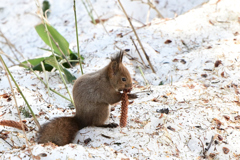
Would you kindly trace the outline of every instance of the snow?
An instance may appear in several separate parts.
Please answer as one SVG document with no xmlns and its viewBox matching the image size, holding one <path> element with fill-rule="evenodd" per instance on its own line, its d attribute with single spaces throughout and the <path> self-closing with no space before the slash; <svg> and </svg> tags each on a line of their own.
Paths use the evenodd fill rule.
<svg viewBox="0 0 240 160">
<path fill-rule="evenodd" d="M 60 147 L 51 144 L 45 145 L 35 143 L 37 128 L 32 118 L 22 116 L 28 126 L 27 137 L 31 145 L 31 150 L 36 159 L 120 159 L 124 158 L 137 159 L 202 159 L 203 153 L 203 148 L 207 148 L 213 136 L 213 142 L 206 154 L 210 160 L 210 155 L 215 153 L 215 159 L 239 159 L 240 152 L 239 131 L 240 121 L 235 118 L 240 115 L 239 102 L 239 80 L 240 30 L 239 11 L 240 1 L 214 0 L 207 2 L 203 0 L 194 1 L 176 0 L 155 1 L 159 10 L 166 19 L 156 18 L 156 12 L 152 10 L 148 20 L 147 14 L 149 6 L 143 3 L 148 1 L 136 1 L 122 0 L 123 5 L 130 16 L 134 18 L 133 23 L 157 74 L 152 73 L 150 67 L 146 68 L 142 65 L 135 48 L 130 38 L 131 35 L 142 54 L 141 50 L 125 16 L 120 9 L 116 1 L 98 0 L 100 1 L 92 1 L 94 8 L 100 17 L 108 20 L 104 24 L 109 34 L 106 34 L 101 24 L 93 25 L 82 3 L 77 2 L 77 11 L 79 30 L 80 51 L 85 59 L 83 67 L 85 73 L 96 71 L 109 63 L 111 55 L 118 51 L 115 46 L 131 49 L 129 55 L 139 60 L 130 60 L 128 55 L 124 57 L 124 64 L 129 70 L 134 81 L 133 93 L 137 93 L 139 97 L 129 106 L 127 127 L 111 129 L 92 127 L 88 127 L 79 131 L 73 143 Z M 0 37 L 0 48 L 7 54 L 21 60 L 49 54 L 39 48 L 47 48 L 34 30 L 34 26 L 42 21 L 37 16 L 37 8 L 34 0 L 22 0 L 17 2 L 10 0 L 0 4 L 0 17 L 1 31 L 16 48 L 23 54 L 24 58 L 17 53 L 17 58 L 5 42 L 4 38 Z M 47 89 L 37 78 L 34 74 L 13 64 L 4 57 L 13 75 L 41 124 L 55 117 L 73 115 L 75 110 L 70 108 L 70 103 L 52 92 L 48 93 Z M 51 1 L 51 13 L 48 20 L 68 41 L 72 50 L 77 51 L 76 44 L 74 19 L 71 0 L 67 1 Z M 1 136 L 0 143 L 1 159 L 27 159 L 31 157 L 30 152 L 22 146 L 26 145 L 23 132 L 13 128 L 0 126 L 0 134 L 9 136 L 4 140 Z M 0 75 L 0 95 L 6 93 L 11 95 L 10 101 L 0 96 L 0 120 L 19 120 L 12 95 L 5 73 L 2 69 Z M 50 87 L 68 97 L 67 93 L 57 72 L 47 72 Z M 119 122 L 120 116 L 120 103 L 111 106 L 116 109 L 111 112 L 110 122 Z M 15 93 L 17 97 L 18 106 L 25 107 L 25 103 L 15 87 Z M 68 70 L 77 77 L 81 76 L 78 66 Z M 169 114 L 161 114 L 156 110 L 169 108 Z M 139 70 L 140 66 L 147 81 L 147 85 Z M 223 151 L 223 147 L 227 147 L 230 151 L 226 155 Z M 218 59 L 222 63 L 218 66 L 214 65 Z M 36 73 L 45 80 L 44 73 Z M 83 143 L 88 138 L 92 140 L 88 143 Z M 148 67 L 148 63 L 143 55 L 144 62 Z M 70 91 L 72 90 L 72 85 L 68 84 Z M 229 121 L 223 116 L 229 116 Z M 171 39 L 171 43 L 165 42 Z M 122 33 L 123 37 L 117 35 Z M 143 27 L 143 23 L 148 25 Z M 222 123 L 218 126 L 218 121 Z"/>
</svg>

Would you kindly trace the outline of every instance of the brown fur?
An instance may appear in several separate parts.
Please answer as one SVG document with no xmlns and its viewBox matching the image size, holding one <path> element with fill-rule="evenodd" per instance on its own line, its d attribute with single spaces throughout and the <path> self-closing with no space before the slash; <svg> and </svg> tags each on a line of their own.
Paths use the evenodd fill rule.
<svg viewBox="0 0 240 160">
<path fill-rule="evenodd" d="M 39 131 L 38 143 L 43 143 L 52 142 L 60 146 L 67 144 L 72 142 L 72 141 L 75 137 L 76 133 L 83 127 L 79 126 L 78 122 L 76 117 L 58 117 L 43 125 L 41 127 Z M 68 131 L 66 132 L 65 130 L 67 129 Z"/>
<path fill-rule="evenodd" d="M 119 91 L 132 88 L 132 80 L 129 72 L 122 63 L 123 53 L 125 52 L 121 51 L 116 56 L 112 58 L 110 63 L 105 67 L 93 73 L 83 75 L 76 80 L 73 87 L 73 97 L 75 105 L 76 111 L 76 115 L 73 117 L 63 117 L 57 118 L 42 126 L 39 132 L 39 138 L 38 143 L 45 143 L 50 141 L 58 145 L 64 145 L 70 143 L 74 138 L 78 130 L 87 126 L 110 127 L 116 127 L 116 124 L 104 124 L 109 117 L 109 104 L 113 104 L 119 102 L 121 99 L 121 94 Z M 129 94 L 129 99 L 133 99 L 137 97 L 137 96 L 133 94 Z M 127 79 L 124 82 L 122 78 Z"/>
</svg>

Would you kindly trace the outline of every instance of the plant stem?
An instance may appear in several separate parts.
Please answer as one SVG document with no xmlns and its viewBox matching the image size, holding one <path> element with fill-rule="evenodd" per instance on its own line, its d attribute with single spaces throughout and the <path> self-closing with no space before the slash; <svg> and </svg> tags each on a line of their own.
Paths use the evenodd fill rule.
<svg viewBox="0 0 240 160">
<path fill-rule="evenodd" d="M 87 7 L 84 1 L 82 0 L 82 2 L 89 16 L 92 20 L 93 24 L 96 24 L 96 22 L 93 16 L 92 17 L 92 12 L 91 14 Z"/>
<path fill-rule="evenodd" d="M 72 69 L 73 67 L 63 52 L 61 48 L 60 48 L 58 44 L 52 36 L 50 33 L 49 35 L 59 50 L 64 58 Z"/>
<path fill-rule="evenodd" d="M 133 26 L 131 21 L 122 5 L 120 1 L 121 0 L 118 0 L 119 3 L 121 8 L 122 8 L 123 11 L 132 29 L 133 30 L 136 37 L 141 47 L 141 49 L 142 49 L 149 64 L 154 74 L 155 73 L 156 73 L 149 59 L 149 57 L 146 52 L 138 36 L 136 31 Z"/>
<path fill-rule="evenodd" d="M 32 71 L 35 75 L 45 86 L 46 88 L 48 86 L 35 72 L 30 66 L 29 64 L 29 66 L 24 64 L 19 61 L 15 59 L 17 61 L 22 65 L 30 70 L 31 70 L 31 73 Z M 71 102 L 72 101 L 68 98 L 64 96 L 58 92 L 53 89 L 49 87 L 50 91 L 51 91 L 63 98 Z M 1 54 L 5 55 L 7 57 L 9 56 L 7 54 L 0 50 Z M 12 58 L 14 57 L 10 57 L 10 56 L 8 57 Z M 30 64 L 28 61 L 27 62 Z"/>
<path fill-rule="evenodd" d="M 108 31 L 107 31 L 105 26 L 104 26 L 103 22 L 99 16 L 98 15 L 92 4 L 90 0 L 88 0 L 88 1 L 92 8 L 98 19 L 103 27 L 105 31 L 108 35 L 109 37 L 109 35 Z"/>
<path fill-rule="evenodd" d="M 48 79 L 44 65 L 42 61 L 41 60 L 41 65 L 45 76 L 45 80 L 47 84 L 48 94 L 49 98 L 50 96 L 50 95 L 49 92 L 50 94 L 49 90 L 49 86 Z"/>
<path fill-rule="evenodd" d="M 142 70 L 140 66 L 138 66 L 139 69 L 144 80 L 147 86 L 148 85 L 149 85 L 148 81 L 146 79 Z"/>
<path fill-rule="evenodd" d="M 36 117 L 29 104 L 22 92 L 17 83 L 13 77 L 11 73 L 3 60 L 1 55 L 0 54 L 0 58 L 2 62 L 2 63 L 7 71 L 11 78 L 18 90 L 24 100 L 28 107 L 28 108 L 30 111 L 34 119 L 34 121 L 39 129 L 40 129 L 40 125 Z"/>
<path fill-rule="evenodd" d="M 72 101 L 68 98 L 64 96 L 50 87 L 49 87 L 50 91 L 51 91 L 63 98 L 71 102 Z M 37 77 L 47 88 L 49 86 L 32 70 L 32 68 L 29 68 Z"/>
<path fill-rule="evenodd" d="M 138 53 L 140 58 L 142 61 L 144 65 L 145 68 L 146 66 L 146 64 L 145 64 L 141 55 L 132 37 L 131 35 L 130 38 L 132 41 Z"/>
<path fill-rule="evenodd" d="M 8 45 L 13 54 L 15 55 L 17 59 L 18 59 L 16 55 L 12 49 L 12 48 L 23 58 L 25 58 L 21 52 L 17 50 L 17 49 L 7 38 L 6 36 L 5 38 L 5 36 L 1 30 L 0 31 L 1 37 L 3 37 Z"/>
<path fill-rule="evenodd" d="M 9 57 L 6 57 L 9 61 L 13 63 L 13 65 L 16 65 L 14 61 Z M 2 51 L 3 52 L 1 48 L 0 47 L 0 51 Z"/>
<path fill-rule="evenodd" d="M 149 2 L 147 2 L 149 6 L 155 10 L 157 12 L 158 16 L 158 17 L 163 18 L 165 18 L 163 16 L 156 7 L 157 6 L 153 5 L 152 1 L 151 3 L 150 0 L 147 1 Z"/>
<path fill-rule="evenodd" d="M 0 54 L 0 59 L 4 69 L 7 74 L 6 73 L 8 81 L 12 92 L 15 103 L 15 104 L 18 114 L 22 129 L 22 131 L 23 131 L 27 146 L 28 146 L 30 153 L 33 159 L 32 150 L 30 148 L 30 143 L 29 145 L 28 139 L 26 134 L 25 129 L 21 116 L 20 110 L 19 110 L 15 94 L 11 81 L 9 77 L 8 69 L 7 68 L 4 64 L 4 62 L 1 56 Z"/>
<path fill-rule="evenodd" d="M 50 35 L 49 37 L 50 34 L 47 27 L 45 20 L 43 19 L 44 24 L 46 32 L 47 32 L 49 42 L 50 42 L 51 49 L 54 60 L 57 65 L 57 68 L 61 77 L 62 80 L 68 93 L 71 100 L 72 104 L 74 104 L 71 94 L 66 84 L 66 82 L 62 74 L 62 71 L 61 71 L 59 63 L 58 63 L 55 55 L 54 52 L 52 44 L 50 40 Z"/>
<path fill-rule="evenodd" d="M 73 6 L 74 12 L 75 21 L 76 35 L 77 45 L 78 55 L 80 67 L 82 75 L 84 74 L 83 71 L 82 66 L 81 57 L 79 49 L 79 46 L 78 33 L 77 19 L 76 10 L 76 5 L 75 0 L 73 0 L 74 2 L 74 8 Z"/>
<path fill-rule="evenodd" d="M 50 44 L 52 53 L 54 60 L 57 65 L 57 68 L 61 77 L 62 80 L 69 95 L 70 99 L 72 103 L 73 104 L 74 104 L 71 94 L 66 84 L 66 82 L 62 74 L 62 70 L 60 68 L 60 64 L 58 63 L 55 55 L 54 52 L 51 40 L 50 39 L 50 34 L 47 27 L 46 21 L 43 15 L 42 10 L 40 6 L 40 4 L 38 0 L 35 0 L 36 4 L 39 9 L 41 18 L 43 22 L 45 29 L 47 33 L 48 40 Z"/>
</svg>

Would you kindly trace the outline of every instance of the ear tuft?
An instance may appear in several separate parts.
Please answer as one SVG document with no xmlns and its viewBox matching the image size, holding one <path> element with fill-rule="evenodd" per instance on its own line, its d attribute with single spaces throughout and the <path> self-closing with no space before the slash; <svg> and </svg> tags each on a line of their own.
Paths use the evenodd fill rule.
<svg viewBox="0 0 240 160">
<path fill-rule="evenodd" d="M 120 52 L 118 53 L 113 57 L 111 59 L 112 62 L 115 61 L 118 63 L 121 63 L 123 58 L 124 52 L 124 50 L 120 50 Z"/>
</svg>

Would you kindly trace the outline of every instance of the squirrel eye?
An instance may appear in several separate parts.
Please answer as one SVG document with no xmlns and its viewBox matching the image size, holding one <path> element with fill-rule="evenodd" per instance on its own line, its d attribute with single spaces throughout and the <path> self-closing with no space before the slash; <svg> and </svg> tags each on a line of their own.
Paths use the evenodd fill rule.
<svg viewBox="0 0 240 160">
<path fill-rule="evenodd" d="M 122 78 L 122 81 L 126 81 L 126 78 Z"/>
</svg>

